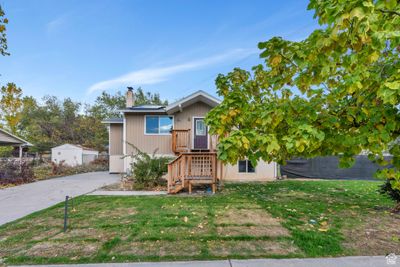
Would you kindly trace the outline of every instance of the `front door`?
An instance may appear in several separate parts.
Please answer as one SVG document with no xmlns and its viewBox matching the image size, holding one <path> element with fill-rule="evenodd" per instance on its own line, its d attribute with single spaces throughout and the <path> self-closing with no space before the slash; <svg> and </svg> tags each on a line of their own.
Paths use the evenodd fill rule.
<svg viewBox="0 0 400 267">
<path fill-rule="evenodd" d="M 194 118 L 194 144 L 193 142 L 194 149 L 204 150 L 208 149 L 208 134 L 207 127 L 204 121 L 204 118 Z"/>
</svg>

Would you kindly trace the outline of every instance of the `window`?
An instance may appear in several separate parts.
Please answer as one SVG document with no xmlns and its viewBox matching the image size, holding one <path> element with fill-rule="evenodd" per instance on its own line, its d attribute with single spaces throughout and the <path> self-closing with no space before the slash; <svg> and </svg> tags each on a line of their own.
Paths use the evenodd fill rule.
<svg viewBox="0 0 400 267">
<path fill-rule="evenodd" d="M 196 135 L 199 136 L 204 136 L 208 133 L 206 133 L 206 128 L 204 120 L 196 120 Z"/>
<path fill-rule="evenodd" d="M 170 134 L 170 132 L 173 128 L 173 117 L 171 116 L 162 116 L 157 115 L 153 116 L 145 116 L 145 133 L 148 134 Z"/>
<path fill-rule="evenodd" d="M 251 161 L 247 160 L 239 160 L 238 163 L 238 172 L 241 173 L 255 173 L 255 169 L 251 163 Z"/>
</svg>

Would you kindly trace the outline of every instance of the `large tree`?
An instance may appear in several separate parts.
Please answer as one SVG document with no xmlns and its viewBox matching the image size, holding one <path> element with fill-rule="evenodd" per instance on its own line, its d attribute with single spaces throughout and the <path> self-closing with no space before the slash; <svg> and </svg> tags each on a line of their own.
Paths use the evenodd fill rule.
<svg viewBox="0 0 400 267">
<path fill-rule="evenodd" d="M 276 37 L 258 44 L 265 63 L 254 67 L 251 72 L 237 68 L 226 75 L 219 75 L 216 81 L 218 93 L 224 98 L 222 104 L 211 111 L 206 119 L 212 132 L 220 136 L 219 157 L 223 161 L 234 162 L 241 158 L 247 157 L 255 164 L 258 159 L 283 163 L 293 157 L 303 157 L 308 158 L 327 155 L 337 155 L 341 157 L 341 165 L 348 168 L 354 161 L 353 156 L 363 151 L 369 153 L 370 158 L 382 164 L 386 164 L 382 154 L 388 150 L 393 156 L 394 169 L 385 169 L 381 175 L 389 179 L 392 188 L 400 192 L 400 143 L 396 142 L 400 134 L 400 5 L 398 0 L 358 0 L 335 1 L 311 0 L 308 7 L 314 10 L 321 28 L 315 31 L 303 41 L 295 42 Z"/>
</svg>

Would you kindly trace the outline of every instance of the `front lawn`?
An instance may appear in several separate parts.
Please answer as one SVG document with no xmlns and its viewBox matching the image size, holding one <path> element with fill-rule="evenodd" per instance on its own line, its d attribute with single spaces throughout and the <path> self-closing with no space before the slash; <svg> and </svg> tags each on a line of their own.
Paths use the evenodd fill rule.
<svg viewBox="0 0 400 267">
<path fill-rule="evenodd" d="M 114 262 L 132 261 L 197 260 L 233 258 L 280 257 L 314 257 L 352 255 L 382 255 L 393 252 L 400 254 L 400 215 L 390 215 L 389 210 L 395 203 L 377 193 L 379 183 L 363 181 L 278 181 L 265 184 L 227 184 L 224 190 L 213 196 L 189 196 L 185 195 L 167 196 L 125 197 L 109 197 L 85 196 L 74 199 L 74 207 L 71 211 L 70 228 L 66 234 L 62 233 L 63 221 L 63 205 L 60 204 L 4 226 L 0 227 L 0 256 L 8 264 Z"/>
</svg>

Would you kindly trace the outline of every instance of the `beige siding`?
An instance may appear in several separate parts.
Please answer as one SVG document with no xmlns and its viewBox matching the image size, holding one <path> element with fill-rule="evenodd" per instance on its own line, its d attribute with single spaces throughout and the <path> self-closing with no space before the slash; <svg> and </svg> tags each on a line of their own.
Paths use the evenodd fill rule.
<svg viewBox="0 0 400 267">
<path fill-rule="evenodd" d="M 263 161 L 259 161 L 255 169 L 255 173 L 239 173 L 237 164 L 233 165 L 226 165 L 224 169 L 224 173 L 222 179 L 225 181 L 236 181 L 240 182 L 253 181 L 268 181 L 275 180 L 276 174 L 275 172 L 276 168 L 276 163 L 268 163 Z"/>
<path fill-rule="evenodd" d="M 144 135 L 144 119 L 145 115 L 141 114 L 125 114 L 126 118 L 126 138 L 128 142 L 134 145 L 144 152 L 151 154 L 157 149 L 157 154 L 173 154 L 171 148 L 172 144 L 171 135 Z M 130 146 L 126 144 L 126 150 L 128 155 L 132 154 L 135 150 Z"/>
<path fill-rule="evenodd" d="M 167 154 L 172 155 L 172 140 L 171 135 L 148 135 L 144 134 L 144 121 L 145 115 L 141 114 L 125 114 L 126 118 L 126 138 L 128 142 L 133 144 L 138 147 L 142 151 L 148 153 L 153 153 L 158 148 L 157 154 Z M 204 117 L 211 108 L 211 107 L 201 102 L 199 102 L 183 109 L 182 112 L 178 112 L 170 115 L 174 116 L 174 129 L 192 129 L 192 117 Z M 127 154 L 131 154 L 134 150 L 127 144 Z"/>
<path fill-rule="evenodd" d="M 110 155 L 109 160 L 109 172 L 112 173 L 123 173 L 124 171 L 124 161 L 121 156 L 122 155 Z"/>
<path fill-rule="evenodd" d="M 175 129 L 192 129 L 192 118 L 195 117 L 205 117 L 207 113 L 211 110 L 211 107 L 201 102 L 198 102 L 188 107 L 184 108 L 182 112 L 178 112 L 174 114 L 175 122 Z"/>
<path fill-rule="evenodd" d="M 121 124 L 110 124 L 110 147 L 109 154 L 112 155 L 123 155 L 123 125 Z"/>
</svg>

